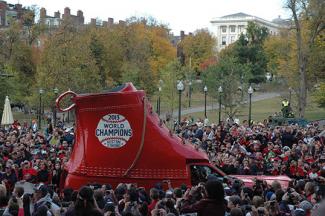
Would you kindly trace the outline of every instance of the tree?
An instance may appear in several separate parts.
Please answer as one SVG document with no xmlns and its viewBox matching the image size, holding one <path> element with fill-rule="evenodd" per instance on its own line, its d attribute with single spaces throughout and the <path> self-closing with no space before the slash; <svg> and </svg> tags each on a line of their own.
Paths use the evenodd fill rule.
<svg viewBox="0 0 325 216">
<path fill-rule="evenodd" d="M 172 114 L 177 104 L 178 97 L 177 96 L 178 93 L 176 87 L 178 79 L 179 80 L 184 80 L 185 76 L 184 69 L 178 60 L 175 60 L 166 65 L 160 72 L 160 76 L 163 84 L 162 89 L 161 95 L 163 104 L 167 106 L 167 113 Z"/>
<path fill-rule="evenodd" d="M 313 95 L 313 96 L 316 102 L 318 103 L 319 107 L 325 108 L 325 82 L 321 82 L 319 85 L 318 90 L 317 88 Z"/>
<path fill-rule="evenodd" d="M 194 35 L 190 35 L 185 37 L 183 41 L 181 41 L 181 46 L 185 55 L 185 57 L 186 65 L 195 71 L 195 73 L 199 74 L 201 72 L 200 68 L 201 64 L 203 64 L 209 59 L 210 59 L 216 55 L 215 46 L 216 48 L 216 40 L 214 37 L 208 30 L 204 29 L 200 29 L 195 32 Z"/>
<path fill-rule="evenodd" d="M 44 23 L 38 22 L 40 23 L 35 23 L 35 17 L 38 13 L 39 15 L 39 8 L 34 5 L 35 6 L 32 6 L 25 11 L 22 16 L 22 24 L 24 27 L 24 33 L 26 41 L 26 42 L 29 46 L 33 45 L 39 37 L 46 29 L 46 27 Z"/>
<path fill-rule="evenodd" d="M 264 44 L 263 47 L 265 51 L 267 59 L 268 59 L 267 67 L 267 71 L 273 74 L 274 75 L 278 75 L 283 76 L 287 79 L 289 80 L 290 78 L 290 74 L 289 76 L 288 71 L 292 71 L 293 70 L 288 68 L 288 67 L 290 63 L 290 59 L 291 59 L 289 55 L 291 51 L 292 48 L 291 43 L 291 39 L 289 38 L 289 34 L 288 32 L 284 32 L 279 36 L 270 36 L 266 39 Z M 293 79 L 288 82 L 293 83 Z M 290 86 L 293 87 L 295 86 Z"/>
<path fill-rule="evenodd" d="M 26 104 L 31 93 L 33 84 L 35 79 L 36 63 L 34 58 L 34 49 L 28 41 L 24 40 L 26 37 L 25 27 L 20 22 L 16 21 L 17 22 L 12 22 L 9 28 L 3 30 L 0 34 L 0 71 L 14 76 L 10 78 L 6 78 L 3 84 L 6 88 L 6 93 L 0 96 L 0 100 L 4 102 L 5 95 L 9 95 L 12 102 L 18 103 L 22 103 Z M 29 20 L 29 24 L 33 26 L 33 21 Z M 28 11 L 24 16 L 29 13 Z"/>
<path fill-rule="evenodd" d="M 169 40 L 169 36 L 168 29 L 164 26 L 153 24 L 155 22 L 150 22 L 150 25 L 146 25 L 144 21 L 135 20 L 129 23 L 124 29 L 123 40 L 121 41 L 123 49 L 124 55 L 122 70 L 123 81 L 133 81 L 135 85 L 145 90 L 149 95 L 157 91 L 158 80 L 160 79 L 159 74 L 159 69 L 164 67 L 175 58 L 176 51 Z M 132 80 L 128 79 L 130 74 L 130 78 L 135 78 L 134 73 L 136 73 L 138 78 Z"/>
<path fill-rule="evenodd" d="M 94 35 L 91 35 L 91 40 L 89 45 L 90 47 L 91 54 L 95 61 L 99 72 L 100 80 L 100 84 L 102 89 L 105 89 L 107 86 L 106 80 L 106 76 L 107 72 L 104 70 L 106 69 L 105 67 L 106 51 L 103 42 L 99 40 L 96 34 L 92 34 Z"/>
<path fill-rule="evenodd" d="M 324 31 L 325 6 L 325 2 L 321 0 L 287 0 L 286 3 L 287 8 L 291 11 L 293 19 L 294 25 L 295 36 L 296 46 L 297 64 L 298 68 L 297 69 L 299 76 L 298 101 L 298 107 L 299 117 L 304 117 L 307 100 L 307 71 L 308 65 L 310 58 L 310 52 L 314 44 L 316 39 L 319 34 Z"/>
<path fill-rule="evenodd" d="M 257 83 L 261 82 L 265 80 L 265 75 L 267 71 L 267 58 L 265 53 L 263 47 L 264 42 L 268 35 L 268 30 L 266 27 L 260 26 L 253 22 L 249 22 L 247 27 L 246 34 L 241 34 L 239 38 L 233 46 L 233 55 L 237 58 L 239 63 L 246 66 L 250 68 L 250 72 L 253 76 L 249 82 L 252 83 Z"/>
<path fill-rule="evenodd" d="M 72 23 L 66 22 L 46 41 L 44 50 L 41 54 L 41 61 L 37 71 L 38 81 L 37 85 L 34 87 L 41 87 L 51 91 L 56 87 L 63 91 L 69 88 L 74 91 L 83 93 L 84 92 L 92 92 L 99 91 L 102 89 L 99 82 L 100 79 L 98 66 L 96 60 L 93 56 L 93 53 L 90 47 L 91 40 L 81 34 L 77 29 L 73 27 Z"/>
<path fill-rule="evenodd" d="M 237 59 L 232 56 L 224 55 L 217 64 L 208 68 L 204 73 L 203 79 L 205 84 L 207 85 L 208 89 L 213 89 L 210 91 L 212 96 L 217 97 L 218 95 L 218 87 L 222 86 L 223 90 L 222 97 L 222 103 L 225 107 L 225 112 L 229 118 L 233 118 L 238 111 L 238 106 L 241 100 L 241 91 L 244 90 L 239 88 L 241 84 L 241 74 L 246 73 L 247 75 L 249 69 L 247 66 L 239 64 Z"/>
<path fill-rule="evenodd" d="M 325 81 L 325 60 L 324 62 L 325 56 L 325 51 L 324 53 L 325 47 L 325 39 L 324 41 L 325 35 L 325 31 L 322 31 L 317 37 L 315 41 L 315 42 L 311 48 L 310 53 L 309 61 L 307 66 L 307 70 L 309 77 L 311 83 L 318 83 L 324 81 Z"/>
</svg>

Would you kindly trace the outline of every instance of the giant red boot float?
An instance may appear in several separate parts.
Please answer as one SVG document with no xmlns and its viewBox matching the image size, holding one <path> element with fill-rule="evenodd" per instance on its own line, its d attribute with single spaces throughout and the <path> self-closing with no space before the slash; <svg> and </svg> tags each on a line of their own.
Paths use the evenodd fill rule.
<svg viewBox="0 0 325 216">
<path fill-rule="evenodd" d="M 205 155 L 186 144 L 178 137 L 170 132 L 161 122 L 157 114 L 152 111 L 152 107 L 147 101 L 144 91 L 136 89 L 131 83 L 128 83 L 108 93 L 88 94 L 84 94 L 78 95 L 70 91 L 63 93 L 56 101 L 59 110 L 64 111 L 75 109 L 76 121 L 75 136 L 75 143 L 68 163 L 66 167 L 67 175 L 65 182 L 65 186 L 69 186 L 76 189 L 83 185 L 91 183 L 109 183 L 115 186 L 119 183 L 137 183 L 138 186 L 150 187 L 163 180 L 170 180 L 174 186 L 178 186 L 184 183 L 191 184 L 190 164 L 198 164 L 210 166 Z M 71 94 L 73 103 L 69 108 L 61 110 L 60 106 L 61 98 Z"/>
</svg>

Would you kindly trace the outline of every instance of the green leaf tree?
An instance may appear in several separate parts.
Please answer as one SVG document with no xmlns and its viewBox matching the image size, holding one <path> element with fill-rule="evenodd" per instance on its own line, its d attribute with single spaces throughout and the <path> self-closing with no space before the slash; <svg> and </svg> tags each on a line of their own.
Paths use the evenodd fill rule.
<svg viewBox="0 0 325 216">
<path fill-rule="evenodd" d="M 248 81 L 251 83 L 257 83 L 265 81 L 265 75 L 267 71 L 267 64 L 268 60 L 263 48 L 263 44 L 268 35 L 268 30 L 266 27 L 260 26 L 253 22 L 249 22 L 247 27 L 246 34 L 241 34 L 239 38 L 235 43 L 233 47 L 233 54 L 238 60 L 240 64 L 245 65 L 250 69 L 250 73 L 254 76 Z"/>
<path fill-rule="evenodd" d="M 319 86 L 314 93 L 313 96 L 316 102 L 318 103 L 319 107 L 325 108 L 325 82 L 321 82 L 319 85 Z"/>
<path fill-rule="evenodd" d="M 240 88 L 241 82 L 241 74 L 245 73 L 249 73 L 249 68 L 246 66 L 238 63 L 238 59 L 231 56 L 223 56 L 217 64 L 208 68 L 204 73 L 203 79 L 205 84 L 207 85 L 208 89 L 211 89 L 210 94 L 215 97 L 219 97 L 218 89 L 220 85 L 223 89 L 222 98 L 222 103 L 225 108 L 225 112 L 229 118 L 233 118 L 238 111 L 238 106 L 240 105 L 242 92 L 245 89 Z"/>
<path fill-rule="evenodd" d="M 167 108 L 167 114 L 170 116 L 178 105 L 177 103 L 178 99 L 177 94 L 178 96 L 177 88 L 176 90 L 177 81 L 182 80 L 184 81 L 185 76 L 184 69 L 178 60 L 174 60 L 176 61 L 173 61 L 168 64 L 161 70 L 160 75 L 162 82 L 162 88 L 161 97 L 162 105 Z"/>
</svg>

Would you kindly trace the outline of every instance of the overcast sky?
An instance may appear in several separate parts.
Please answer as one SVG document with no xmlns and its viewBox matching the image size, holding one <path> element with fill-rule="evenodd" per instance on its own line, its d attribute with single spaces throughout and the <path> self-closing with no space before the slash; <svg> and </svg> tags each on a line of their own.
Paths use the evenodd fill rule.
<svg viewBox="0 0 325 216">
<path fill-rule="evenodd" d="M 98 18 L 106 21 L 108 17 L 112 17 L 117 22 L 132 16 L 151 16 L 157 19 L 158 21 L 168 25 L 176 35 L 179 35 L 179 31 L 183 30 L 187 33 L 202 28 L 210 28 L 210 22 L 214 17 L 218 17 L 234 13 L 242 12 L 268 20 L 276 18 L 280 15 L 284 18 L 290 17 L 288 11 L 283 8 L 284 0 L 113 0 L 38 0 L 7 0 L 7 2 L 15 4 L 19 2 L 25 6 L 36 5 L 39 7 L 46 7 L 48 15 L 53 16 L 53 13 L 59 10 L 62 14 L 65 7 L 70 7 L 71 13 L 75 15 L 78 9 L 83 10 L 86 23 L 90 22 L 90 18 Z"/>
</svg>

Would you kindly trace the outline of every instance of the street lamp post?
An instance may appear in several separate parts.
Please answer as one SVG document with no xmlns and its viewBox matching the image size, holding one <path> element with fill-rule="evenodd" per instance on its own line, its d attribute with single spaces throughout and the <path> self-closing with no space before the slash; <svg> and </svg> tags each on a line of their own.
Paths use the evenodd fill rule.
<svg viewBox="0 0 325 216">
<path fill-rule="evenodd" d="M 159 93 L 157 103 L 157 110 L 158 116 L 160 116 L 161 102 L 161 94 L 162 88 L 160 85 L 158 88 Z"/>
<path fill-rule="evenodd" d="M 177 85 L 177 89 L 179 94 L 179 103 L 178 118 L 178 126 L 180 126 L 181 118 L 181 94 L 184 89 L 184 83 L 183 85 L 182 81 L 179 81 Z"/>
<path fill-rule="evenodd" d="M 219 113 L 218 120 L 220 126 L 221 120 L 221 95 L 223 91 L 222 86 L 219 86 L 218 90 L 219 94 Z"/>
<path fill-rule="evenodd" d="M 55 104 L 54 103 L 53 115 L 53 119 L 54 127 L 56 127 L 57 117 L 57 112 Z M 53 90 L 55 95 L 55 101 L 57 97 L 59 91 L 57 87 L 56 86 Z"/>
<path fill-rule="evenodd" d="M 204 114 L 206 119 L 207 117 L 207 93 L 208 89 L 207 86 L 204 86 L 204 90 L 205 100 L 205 104 L 204 102 L 205 106 L 204 105 L 205 109 L 204 107 Z"/>
<path fill-rule="evenodd" d="M 67 113 L 67 121 L 66 121 L 69 125 L 70 121 L 70 110 L 68 110 Z M 64 125 L 65 119 L 65 113 L 62 113 L 63 121 L 62 121 Z M 71 91 L 70 87 L 68 90 L 69 91 Z"/>
<path fill-rule="evenodd" d="M 249 127 L 251 127 L 251 99 L 253 92 L 254 91 L 252 87 L 250 86 L 248 90 L 249 98 Z"/>
<path fill-rule="evenodd" d="M 44 92 L 45 91 L 41 88 L 40 90 L 39 88 L 39 117 L 38 115 L 39 119 L 39 129 L 41 129 L 42 114 L 42 95 Z"/>
<path fill-rule="evenodd" d="M 192 81 L 190 81 L 189 84 L 189 107 L 191 107 L 191 101 L 192 87 Z"/>
</svg>

